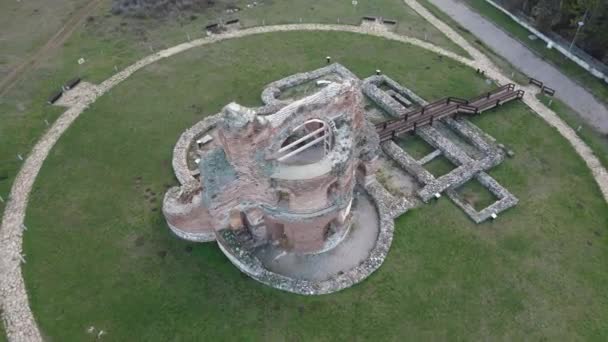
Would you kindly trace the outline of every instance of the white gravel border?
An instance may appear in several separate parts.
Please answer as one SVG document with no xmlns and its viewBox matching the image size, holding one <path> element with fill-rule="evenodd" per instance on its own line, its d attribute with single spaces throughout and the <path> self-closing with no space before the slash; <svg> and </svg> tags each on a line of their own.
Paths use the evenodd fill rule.
<svg viewBox="0 0 608 342">
<path fill-rule="evenodd" d="M 488 76 L 501 84 L 512 82 L 509 78 L 501 74 L 497 67 L 484 55 L 469 44 L 453 30 L 433 16 L 414 0 L 403 1 L 458 44 L 467 50 L 476 60 L 471 60 L 421 40 L 395 34 L 377 27 L 363 27 L 340 25 L 300 24 L 256 27 L 203 38 L 180 44 L 145 57 L 119 72 L 92 89 L 87 96 L 83 96 L 58 118 L 32 149 L 14 181 L 4 212 L 0 233 L 0 306 L 7 336 L 10 341 L 43 341 L 29 304 L 26 289 L 21 271 L 22 253 L 22 236 L 25 213 L 29 195 L 37 175 L 50 150 L 75 119 L 95 100 L 138 70 L 159 60 L 193 48 L 224 40 L 258 34 L 273 32 L 298 31 L 331 31 L 350 32 L 375 36 L 414 45 L 447 57 L 474 68 L 483 68 Z M 558 116 L 534 97 L 535 88 L 526 88 L 527 94 L 524 101 L 544 119 L 553 126 L 569 141 L 591 170 L 605 198 L 608 202 L 608 174 L 591 151 L 569 126 L 564 123 Z"/>
</svg>

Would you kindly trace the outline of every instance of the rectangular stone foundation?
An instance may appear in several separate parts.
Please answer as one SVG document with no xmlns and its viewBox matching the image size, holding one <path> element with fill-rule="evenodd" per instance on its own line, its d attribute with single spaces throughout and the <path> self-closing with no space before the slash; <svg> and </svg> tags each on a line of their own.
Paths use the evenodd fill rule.
<svg viewBox="0 0 608 342">
<path fill-rule="evenodd" d="M 422 187 L 417 194 L 425 203 L 444 192 L 476 223 L 480 223 L 491 217 L 517 204 L 518 199 L 485 172 L 501 163 L 504 159 L 504 152 L 495 144 L 495 139 L 464 118 L 453 118 L 447 117 L 431 125 L 418 128 L 414 133 L 437 150 L 418 160 L 414 158 L 391 140 L 382 144 L 382 150 L 404 170 L 415 177 Z M 406 97 L 413 102 L 423 105 L 428 103 L 409 90 L 384 76 L 374 76 L 367 79 L 363 89 L 365 94 L 369 96 L 388 112 L 395 117 L 408 110 L 398 102 L 391 98 L 388 92 L 379 88 L 379 84 L 386 84 L 394 91 L 398 89 L 397 93 Z M 481 211 L 477 211 L 457 194 L 454 190 L 474 178 L 476 179 L 499 200 Z M 439 155 L 443 156 L 457 167 L 441 177 L 436 177 L 424 168 L 425 164 Z M 449 130 L 471 146 L 480 152 L 481 157 L 472 157 L 461 147 L 441 131 Z"/>
</svg>

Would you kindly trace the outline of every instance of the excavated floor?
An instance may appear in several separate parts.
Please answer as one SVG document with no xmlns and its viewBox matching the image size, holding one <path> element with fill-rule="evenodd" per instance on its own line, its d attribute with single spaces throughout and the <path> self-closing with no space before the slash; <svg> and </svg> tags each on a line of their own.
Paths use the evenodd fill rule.
<svg viewBox="0 0 608 342">
<path fill-rule="evenodd" d="M 322 281 L 342 272 L 345 272 L 357 266 L 368 258 L 370 253 L 376 242 L 379 231 L 379 217 L 375 207 L 367 195 L 358 194 L 353 209 L 353 224 L 346 236 L 334 249 L 318 254 L 300 254 L 287 252 L 277 247 L 268 245 L 257 250 L 255 254 L 266 268 L 270 271 L 296 279 L 315 281 Z"/>
</svg>

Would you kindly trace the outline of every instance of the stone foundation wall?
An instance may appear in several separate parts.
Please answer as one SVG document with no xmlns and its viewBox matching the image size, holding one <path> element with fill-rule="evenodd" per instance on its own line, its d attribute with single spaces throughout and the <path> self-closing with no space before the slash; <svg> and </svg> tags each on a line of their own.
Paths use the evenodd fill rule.
<svg viewBox="0 0 608 342">
<path fill-rule="evenodd" d="M 338 74 L 344 81 L 349 80 L 359 80 L 352 72 L 341 65 L 336 63 L 335 63 L 322 68 L 307 72 L 295 74 L 269 84 L 264 89 L 261 96 L 262 100 L 266 105 L 281 104 L 285 105 L 289 103 L 289 101 L 285 101 L 278 99 L 278 98 L 284 90 L 309 82 L 331 74 Z"/>
<path fill-rule="evenodd" d="M 425 202 L 444 192 L 476 222 L 479 223 L 517 204 L 517 199 L 496 181 L 484 172 L 500 164 L 504 159 L 504 153 L 496 144 L 494 139 L 466 119 L 460 118 L 456 119 L 447 117 L 439 121 L 435 126 L 444 125 L 480 151 L 483 156 L 478 159 L 472 158 L 459 146 L 434 126 L 424 126 L 417 129 L 415 133 L 437 150 L 417 161 L 391 140 L 382 144 L 383 151 L 408 173 L 412 175 L 422 184 L 422 188 L 418 191 L 418 196 Z M 408 89 L 398 84 L 386 76 L 372 76 L 364 81 L 365 91 L 368 96 L 389 113 L 398 114 L 406 110 L 405 106 L 394 100 L 385 92 L 379 89 L 377 85 L 386 84 L 392 89 L 421 105 L 426 105 L 427 102 Z M 455 189 L 474 178 L 476 179 L 500 200 L 479 212 L 459 197 Z M 430 160 L 441 154 L 457 167 L 441 177 L 436 178 L 422 166 Z"/>
<path fill-rule="evenodd" d="M 386 202 L 376 197 L 378 191 L 373 190 L 369 191 L 367 186 L 365 192 L 376 206 L 380 220 L 380 230 L 375 245 L 367 259 L 358 266 L 343 273 L 337 274 L 329 279 L 322 281 L 312 281 L 295 279 L 272 272 L 263 267 L 262 263 L 241 244 L 232 231 L 223 230 L 218 233 L 217 241 L 220 248 L 233 264 L 243 272 L 258 281 L 274 288 L 302 295 L 317 295 L 333 293 L 352 286 L 362 281 L 369 276 L 381 266 L 385 259 L 392 243 L 394 228 L 393 214 L 385 204 Z"/>
</svg>

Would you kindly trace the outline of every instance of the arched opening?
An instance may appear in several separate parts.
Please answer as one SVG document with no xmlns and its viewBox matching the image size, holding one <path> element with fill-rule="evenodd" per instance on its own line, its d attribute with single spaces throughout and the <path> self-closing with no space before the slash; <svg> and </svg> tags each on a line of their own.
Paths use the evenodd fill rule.
<svg viewBox="0 0 608 342">
<path fill-rule="evenodd" d="M 327 191 L 327 199 L 328 203 L 329 203 L 333 202 L 337 195 L 338 185 L 338 181 L 334 181 L 333 183 L 328 186 Z"/>
<path fill-rule="evenodd" d="M 317 119 L 312 119 L 299 126 L 292 130 L 291 134 L 284 140 L 278 152 L 278 156 L 277 160 L 284 164 L 293 165 L 303 165 L 312 164 L 317 162 L 324 158 L 333 147 L 332 134 L 330 126 L 324 121 Z"/>
</svg>

